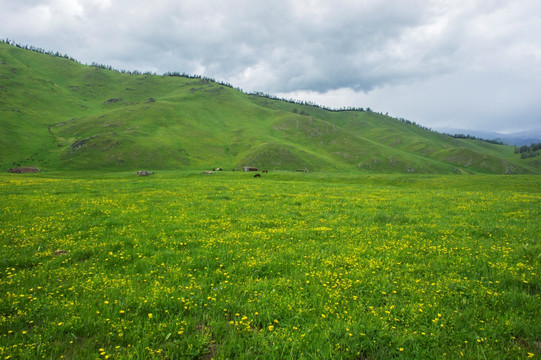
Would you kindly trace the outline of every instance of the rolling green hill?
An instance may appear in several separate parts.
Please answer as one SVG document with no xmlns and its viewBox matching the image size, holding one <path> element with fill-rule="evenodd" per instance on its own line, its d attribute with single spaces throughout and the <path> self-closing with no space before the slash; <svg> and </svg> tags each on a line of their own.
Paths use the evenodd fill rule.
<svg viewBox="0 0 541 360">
<path fill-rule="evenodd" d="M 510 147 L 469 139 L 457 139 L 421 128 L 415 125 L 369 111 L 331 111 L 320 107 L 300 104 L 245 93 L 209 80 L 193 77 L 130 74 L 80 64 L 67 58 L 40 53 L 0 43 L 0 171 L 17 166 L 34 166 L 50 171 L 69 170 L 206 169 L 217 167 L 228 169 L 252 166 L 274 170 L 306 169 L 320 171 L 346 171 L 396 173 L 486 173 L 509 174 L 541 172 L 539 158 L 523 159 Z"/>
</svg>

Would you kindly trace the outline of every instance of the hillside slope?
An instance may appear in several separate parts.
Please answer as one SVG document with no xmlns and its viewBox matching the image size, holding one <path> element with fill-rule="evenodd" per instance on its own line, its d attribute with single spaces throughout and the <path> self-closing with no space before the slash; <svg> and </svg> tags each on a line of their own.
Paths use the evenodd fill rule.
<svg viewBox="0 0 541 360">
<path fill-rule="evenodd" d="M 133 75 L 80 64 L 66 58 L 39 53 L 0 43 L 0 171 L 16 166 L 36 166 L 45 170 L 105 169 L 109 170 L 162 169 L 206 169 L 219 166 L 225 169 L 239 168 L 246 165 L 279 170 L 305 169 L 327 171 L 403 172 L 420 173 L 540 173 L 540 162 L 521 159 L 510 147 L 473 140 L 451 138 L 377 113 L 364 111 L 336 111 L 248 94 L 209 80 L 176 76 Z"/>
</svg>

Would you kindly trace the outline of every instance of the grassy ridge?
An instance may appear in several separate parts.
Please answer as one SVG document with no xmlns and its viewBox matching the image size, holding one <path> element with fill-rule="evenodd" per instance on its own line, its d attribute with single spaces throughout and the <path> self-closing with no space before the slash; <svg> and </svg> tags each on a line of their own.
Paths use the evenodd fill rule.
<svg viewBox="0 0 541 360">
<path fill-rule="evenodd" d="M 292 170 L 299 168 L 332 171 L 443 173 L 466 172 L 505 173 L 539 173 L 540 166 L 536 159 L 522 159 L 509 147 L 462 139 L 454 139 L 372 112 L 348 111 L 334 111 L 246 94 L 204 79 L 145 75 L 130 75 L 79 64 L 67 59 L 37 53 L 0 43 L 0 168 L 4 170 L 19 165 L 34 165 L 46 170 L 88 169 L 133 170 L 139 168 L 162 169 L 206 169 L 211 167 L 236 168 L 247 165 L 273 169 Z"/>
<path fill-rule="evenodd" d="M 208 177 L 195 172 L 160 172 L 151 177 L 139 177 L 123 172 L 99 173 L 87 172 L 21 175 L 0 174 L 0 272 L 0 356 L 16 358 L 139 358 L 204 359 L 211 358 L 281 359 L 336 358 L 349 359 L 428 358 L 513 359 L 541 355 L 539 344 L 541 308 L 539 223 L 541 196 L 538 177 L 368 175 L 364 176 L 271 172 L 259 180 L 240 172 L 222 172 Z"/>
</svg>

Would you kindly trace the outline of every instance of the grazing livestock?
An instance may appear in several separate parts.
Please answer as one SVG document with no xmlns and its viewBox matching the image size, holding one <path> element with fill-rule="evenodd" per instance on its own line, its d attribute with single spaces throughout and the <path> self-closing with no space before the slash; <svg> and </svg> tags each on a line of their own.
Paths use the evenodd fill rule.
<svg viewBox="0 0 541 360">
<path fill-rule="evenodd" d="M 261 174 L 257 173 L 259 174 L 255 174 L 254 177 L 255 178 L 261 178 Z"/>
<path fill-rule="evenodd" d="M 268 173 L 268 170 L 264 169 L 266 170 L 262 170 L 262 173 Z"/>
<path fill-rule="evenodd" d="M 222 171 L 222 168 L 213 168 L 213 171 Z"/>
</svg>

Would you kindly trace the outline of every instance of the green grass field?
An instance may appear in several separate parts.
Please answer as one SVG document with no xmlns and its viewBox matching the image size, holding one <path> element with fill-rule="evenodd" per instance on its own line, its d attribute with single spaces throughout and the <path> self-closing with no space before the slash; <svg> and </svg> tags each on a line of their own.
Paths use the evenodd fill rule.
<svg viewBox="0 0 541 360">
<path fill-rule="evenodd" d="M 421 176 L 272 172 L 257 180 L 249 173 L 231 172 L 203 175 L 198 172 L 163 172 L 145 178 L 128 173 L 78 173 L 0 174 L 0 358 L 5 359 L 223 359 L 389 359 L 518 359 L 541 356 L 541 237 L 541 180 L 535 176 Z"/>
</svg>

